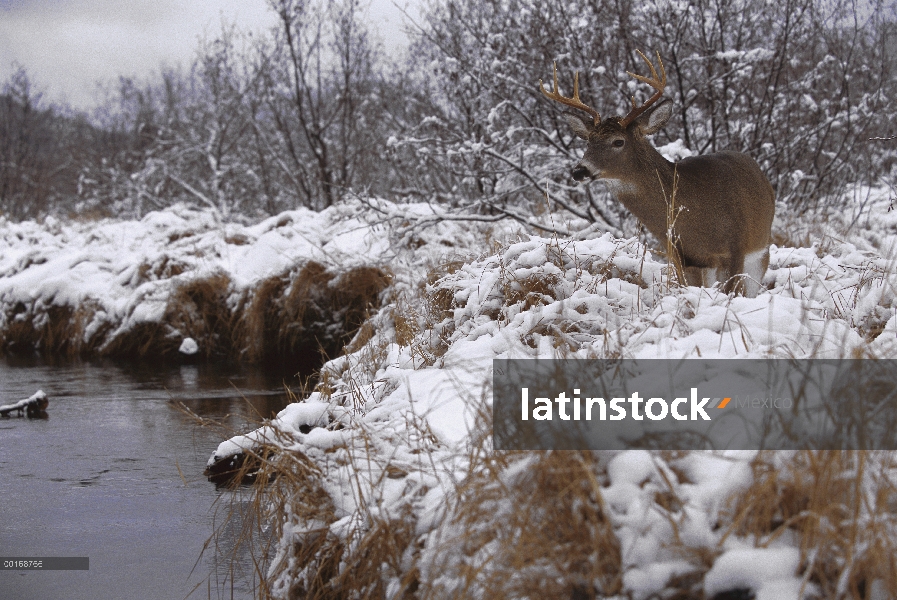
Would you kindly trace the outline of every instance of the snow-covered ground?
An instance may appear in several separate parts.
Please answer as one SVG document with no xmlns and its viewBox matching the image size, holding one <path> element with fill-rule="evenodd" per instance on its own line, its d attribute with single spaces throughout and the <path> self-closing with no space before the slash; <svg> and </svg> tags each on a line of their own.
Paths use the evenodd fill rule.
<svg viewBox="0 0 897 600">
<path fill-rule="evenodd" d="M 849 239 L 838 239 L 838 220 L 818 228 L 829 232 L 826 243 L 807 248 L 773 247 L 764 292 L 755 298 L 730 297 L 716 290 L 670 286 L 666 266 L 635 240 L 616 239 L 607 234 L 579 241 L 525 235 L 474 260 L 448 266 L 421 291 L 411 287 L 372 318 L 373 334 L 356 352 L 327 363 L 322 387 L 302 402 L 288 406 L 269 426 L 222 443 L 209 462 L 263 443 L 305 457 L 315 466 L 330 508 L 316 512 L 292 504 L 279 505 L 282 534 L 271 572 L 276 596 L 288 597 L 291 589 L 309 589 L 321 563 L 299 558 L 301 546 L 323 530 L 335 546 L 348 547 L 340 568 L 347 572 L 385 523 L 412 522 L 413 538 L 393 563 L 384 558 L 380 575 L 387 595 L 402 595 L 412 572 L 421 597 L 478 597 L 496 593 L 491 577 L 529 568 L 548 578 L 563 578 L 558 566 L 518 563 L 511 569 L 500 531 L 522 499 L 513 492 L 523 473 L 536 472 L 545 454 L 517 453 L 492 474 L 506 486 L 504 503 L 491 504 L 478 525 L 495 528 L 491 543 L 471 543 L 470 503 L 489 502 L 488 494 L 470 482 L 491 463 L 475 458 L 489 452 L 490 371 L 492 358 L 689 358 L 824 358 L 863 357 L 897 358 L 897 278 L 894 267 L 897 220 L 885 193 L 879 193 L 868 217 Z M 734 534 L 733 501 L 761 484 L 754 470 L 775 463 L 784 472 L 805 459 L 798 452 L 759 457 L 756 452 L 672 455 L 640 451 L 603 454 L 592 473 L 600 483 L 600 506 L 618 543 L 622 580 L 612 585 L 587 584 L 621 598 L 657 598 L 675 582 L 698 597 L 750 597 L 776 599 L 849 594 L 862 570 L 867 597 L 887 598 L 885 574 L 865 567 L 882 539 L 895 533 L 893 520 L 875 514 L 884 527 L 868 533 L 848 554 L 813 554 L 792 530 Z M 819 582 L 823 567 L 808 568 L 807 560 L 834 566 L 835 582 Z M 658 494 L 671 494 L 677 506 L 658 507 Z M 876 468 L 889 473 L 890 457 L 877 455 Z M 520 532 L 508 531 L 504 544 L 518 543 Z M 470 487 L 479 489 L 484 498 L 471 500 Z M 500 594 L 517 595 L 511 582 Z"/>
<path fill-rule="evenodd" d="M 599 233 L 578 241 L 524 234 L 516 224 L 422 223 L 434 214 L 429 206 L 349 203 L 318 214 L 295 210 L 250 226 L 216 222 L 208 213 L 179 208 L 151 214 L 139 222 L 64 223 L 50 219 L 42 223 L 0 223 L 0 326 L 56 304 L 98 303 L 93 318 L 119 330 L 161 317 L 168 297 L 181 280 L 224 272 L 238 291 L 311 258 L 337 271 L 360 264 L 388 266 L 395 277 L 387 300 L 349 346 L 353 351 L 326 364 L 317 391 L 282 411 L 270 425 L 221 443 L 209 464 L 263 444 L 276 448 L 278 469 L 293 460 L 303 463 L 302 487 L 272 505 L 278 541 L 270 572 L 274 597 L 289 597 L 314 586 L 313 580 L 325 571 L 338 580 L 367 559 L 385 596 L 398 596 L 411 586 L 420 597 L 478 597 L 495 592 L 499 574 L 530 572 L 560 582 L 568 572 L 552 561 L 515 563 L 510 553 L 527 527 L 503 530 L 551 453 L 513 453 L 497 458 L 490 448 L 491 367 L 493 358 L 733 358 L 897 357 L 897 217 L 885 192 L 876 190 L 865 217 L 844 237 L 846 226 L 835 217 L 817 230 L 828 233 L 810 248 L 773 246 L 764 291 L 755 298 L 729 297 L 718 290 L 676 286 L 669 281 L 667 265 L 636 240 Z M 586 579 L 576 584 L 619 598 L 660 598 L 673 581 L 699 598 L 742 589 L 761 599 L 795 598 L 856 589 L 856 566 L 871 564 L 870 553 L 881 551 L 881 531 L 895 539 L 893 524 L 880 514 L 881 501 L 864 502 L 852 522 L 872 514 L 884 525 L 853 545 L 844 560 L 807 547 L 796 530 L 748 534 L 737 517 L 738 498 L 751 494 L 759 479 L 757 452 L 669 454 L 629 451 L 599 454 L 576 476 L 595 483 L 589 495 L 618 555 L 619 573 L 613 582 Z M 868 567 L 862 585 L 869 597 L 884 598 L 897 588 L 894 577 Z M 398 529 L 393 556 L 370 558 L 372 544 Z M 323 567 L 326 547 L 342 552 L 334 570 Z M 785 472 L 791 453 L 762 459 Z M 830 565 L 834 583 L 820 579 L 817 564 Z M 855 474 L 863 490 L 872 466 Z M 890 470 L 889 457 L 877 457 L 875 465 Z M 598 564 L 600 556 L 584 555 L 580 562 Z M 482 502 L 479 520 L 469 517 Z"/>
</svg>

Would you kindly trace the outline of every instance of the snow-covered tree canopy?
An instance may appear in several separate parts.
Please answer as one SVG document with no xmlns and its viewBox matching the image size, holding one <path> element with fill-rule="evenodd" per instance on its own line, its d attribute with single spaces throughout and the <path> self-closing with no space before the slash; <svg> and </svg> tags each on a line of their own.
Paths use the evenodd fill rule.
<svg viewBox="0 0 897 600">
<path fill-rule="evenodd" d="M 582 151 L 556 106 L 538 92 L 538 80 L 549 80 L 556 62 L 562 93 L 571 93 L 574 72 L 579 72 L 582 98 L 605 115 L 625 113 L 631 98 L 645 99 L 646 88 L 625 73 L 643 68 L 635 50 L 660 53 L 670 79 L 665 94 L 675 102 L 674 117 L 653 141 L 671 158 L 728 149 L 746 152 L 760 163 L 782 202 L 801 211 L 831 206 L 847 184 L 878 183 L 892 174 L 894 162 L 895 67 L 897 15 L 893 1 L 656 0 L 640 3 L 517 0 L 433 1 L 411 28 L 412 45 L 404 57 L 387 57 L 366 24 L 360 0 L 323 1 L 269 0 L 276 21 L 264 35 L 250 35 L 230 26 L 203 42 L 189 71 L 167 69 L 151 81 L 121 80 L 94 116 L 77 115 L 65 107 L 47 106 L 22 70 L 3 86 L 0 113 L 0 212 L 17 219 L 49 212 L 139 215 L 180 202 L 213 208 L 224 216 L 270 214 L 299 206 L 320 210 L 350 194 L 444 203 L 463 215 L 512 217 L 552 231 L 569 232 L 568 216 L 616 233 L 631 228 L 633 221 L 596 186 L 573 186 L 568 171 Z M 537 215 L 560 207 L 564 216 L 549 225 Z"/>
</svg>

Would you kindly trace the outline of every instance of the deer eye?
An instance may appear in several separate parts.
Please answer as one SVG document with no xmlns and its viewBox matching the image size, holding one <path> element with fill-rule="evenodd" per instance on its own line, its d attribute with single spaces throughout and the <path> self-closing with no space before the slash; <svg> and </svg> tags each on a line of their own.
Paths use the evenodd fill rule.
<svg viewBox="0 0 897 600">
<path fill-rule="evenodd" d="M 626 142 L 622 139 L 618 139 L 613 141 L 612 145 L 615 147 L 623 147 L 625 143 Z"/>
</svg>

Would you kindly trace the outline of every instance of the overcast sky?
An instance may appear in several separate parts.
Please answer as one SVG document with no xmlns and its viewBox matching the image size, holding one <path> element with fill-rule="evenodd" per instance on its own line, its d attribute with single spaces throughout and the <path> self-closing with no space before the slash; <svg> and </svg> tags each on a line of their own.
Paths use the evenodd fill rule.
<svg viewBox="0 0 897 600">
<path fill-rule="evenodd" d="M 220 30 L 222 22 L 236 22 L 241 29 L 262 30 L 273 22 L 273 14 L 269 11 L 265 0 L 0 0 L 0 82 L 6 82 L 16 63 L 24 67 L 37 88 L 53 101 L 64 101 L 81 108 L 92 106 L 98 81 L 112 82 L 120 75 L 145 78 L 164 65 L 189 67 L 202 34 L 213 36 Z M 373 0 L 369 12 L 371 24 L 376 26 L 388 50 L 406 44 L 402 12 L 397 6 L 408 6 L 409 0 Z M 410 4 L 417 4 L 420 0 L 410 0 Z"/>
</svg>

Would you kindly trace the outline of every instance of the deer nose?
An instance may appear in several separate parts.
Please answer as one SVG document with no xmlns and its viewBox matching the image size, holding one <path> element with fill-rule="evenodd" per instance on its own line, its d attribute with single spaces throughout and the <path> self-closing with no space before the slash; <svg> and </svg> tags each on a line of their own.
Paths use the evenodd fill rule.
<svg viewBox="0 0 897 600">
<path fill-rule="evenodd" d="M 580 164 L 573 168 L 571 172 L 572 177 L 577 181 L 582 181 L 590 177 L 590 173 L 587 168 Z"/>
</svg>

